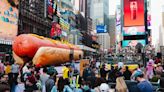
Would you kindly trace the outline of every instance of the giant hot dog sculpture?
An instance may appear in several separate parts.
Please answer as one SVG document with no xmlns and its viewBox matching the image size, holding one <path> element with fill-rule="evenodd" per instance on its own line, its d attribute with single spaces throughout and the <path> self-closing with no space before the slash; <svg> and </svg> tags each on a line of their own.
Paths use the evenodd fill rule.
<svg viewBox="0 0 164 92">
<path fill-rule="evenodd" d="M 82 58 L 83 54 L 82 50 L 80 49 L 76 46 L 72 44 L 66 43 L 65 43 L 58 41 L 47 38 L 33 34 L 23 34 L 16 37 L 13 43 L 13 56 L 16 61 L 21 64 L 24 63 L 28 62 L 24 60 L 25 57 L 31 59 L 34 65 L 44 66 L 49 65 L 59 65 L 70 61 L 70 58 L 72 55 L 74 60 L 80 60 L 78 59 Z"/>
</svg>

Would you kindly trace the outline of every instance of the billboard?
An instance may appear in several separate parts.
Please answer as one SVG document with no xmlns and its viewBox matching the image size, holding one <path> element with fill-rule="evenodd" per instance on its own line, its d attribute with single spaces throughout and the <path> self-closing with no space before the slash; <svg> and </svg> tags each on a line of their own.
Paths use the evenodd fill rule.
<svg viewBox="0 0 164 92">
<path fill-rule="evenodd" d="M 144 24 L 144 0 L 124 0 L 124 26 L 143 26 Z"/>
<path fill-rule="evenodd" d="M 144 35 L 145 33 L 145 27 L 143 26 L 135 26 L 131 27 L 124 27 L 123 30 L 123 34 L 124 36 L 137 35 Z"/>
<path fill-rule="evenodd" d="M 18 30 L 18 5 L 19 1 L 17 0 L 0 0 L 0 7 L 1 5 L 0 10 L 0 40 L 4 40 L 11 41 L 16 37 Z"/>
<path fill-rule="evenodd" d="M 122 45 L 123 47 L 130 46 L 135 46 L 139 43 L 141 43 L 144 47 L 146 45 L 146 41 L 144 40 L 123 40 Z"/>
<path fill-rule="evenodd" d="M 106 25 L 97 25 L 96 28 L 97 33 L 106 33 L 107 32 L 107 28 Z"/>
<path fill-rule="evenodd" d="M 54 9 L 52 8 L 57 8 L 53 6 L 54 4 L 54 0 L 47 0 L 47 17 L 51 19 L 53 18 L 53 16 L 54 10 L 53 12 Z M 55 4 L 55 6 L 56 6 L 56 5 Z"/>
</svg>

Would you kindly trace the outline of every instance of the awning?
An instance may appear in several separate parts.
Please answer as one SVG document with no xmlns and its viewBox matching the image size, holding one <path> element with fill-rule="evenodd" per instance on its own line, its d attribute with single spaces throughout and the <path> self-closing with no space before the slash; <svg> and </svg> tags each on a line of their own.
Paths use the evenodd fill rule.
<svg viewBox="0 0 164 92">
<path fill-rule="evenodd" d="M 0 44 L 11 45 L 12 45 L 12 41 L 8 40 L 0 40 Z"/>
<path fill-rule="evenodd" d="M 94 52 L 96 52 L 96 50 L 87 46 L 83 45 L 77 45 L 80 49 L 89 51 Z"/>
</svg>

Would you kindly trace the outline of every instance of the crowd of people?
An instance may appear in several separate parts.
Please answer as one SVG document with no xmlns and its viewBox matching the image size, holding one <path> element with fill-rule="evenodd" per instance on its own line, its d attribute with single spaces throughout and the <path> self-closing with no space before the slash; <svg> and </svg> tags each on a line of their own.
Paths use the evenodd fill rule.
<svg viewBox="0 0 164 92">
<path fill-rule="evenodd" d="M 58 70 L 57 72 L 54 66 L 48 66 L 40 68 L 41 67 L 34 66 L 30 63 L 26 63 L 23 67 L 15 63 L 13 64 L 8 63 L 10 62 L 3 62 L 5 63 L 0 62 L 0 92 L 116 92 L 154 92 L 154 88 L 150 82 L 152 81 L 156 81 L 156 82 L 161 79 L 160 84 L 163 85 L 163 81 L 164 77 L 163 69 L 162 65 L 158 62 L 159 63 L 155 65 L 154 63 L 158 63 L 150 59 L 145 68 L 143 65 L 138 65 L 138 68 L 134 69 L 135 70 L 130 70 L 128 66 L 124 67 L 124 64 L 113 66 L 109 69 L 106 68 L 106 64 L 104 63 L 100 65 L 102 66 L 96 67 L 96 62 L 90 62 L 90 64 L 86 64 L 82 74 L 80 74 L 80 71 L 70 63 L 63 65 L 62 71 L 62 75 L 64 76 L 58 76 Z M 128 80 L 131 82 L 137 81 L 134 84 L 128 83 L 124 81 Z M 114 85 L 108 85 L 111 83 L 117 83 Z M 122 85 L 124 86 L 119 86 Z M 123 87 L 122 89 L 120 88 Z"/>
</svg>

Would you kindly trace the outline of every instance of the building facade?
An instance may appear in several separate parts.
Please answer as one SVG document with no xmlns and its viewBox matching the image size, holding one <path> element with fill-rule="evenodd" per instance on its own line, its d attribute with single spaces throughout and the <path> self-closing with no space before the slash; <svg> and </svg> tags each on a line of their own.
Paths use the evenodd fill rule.
<svg viewBox="0 0 164 92">
<path fill-rule="evenodd" d="M 109 31 L 109 0 L 91 0 L 91 9 L 92 11 L 90 13 L 93 23 L 93 30 L 96 30 L 97 25 L 102 25 L 106 26 L 106 29 L 108 33 Z M 98 43 L 102 44 L 101 45 L 101 49 L 108 49 L 110 48 L 110 44 L 109 41 L 110 43 L 109 39 L 110 41 L 109 33 L 98 34 L 97 32 L 97 36 L 98 40 L 97 38 Z M 107 39 L 104 39 L 108 41 L 104 41 L 103 36 L 104 34 L 104 37 L 107 37 Z"/>
<path fill-rule="evenodd" d="M 52 19 L 50 19 L 44 16 L 45 12 L 45 1 L 43 0 L 20 0 L 19 9 L 20 13 L 19 11 L 19 29 L 18 34 L 27 33 L 33 33 L 47 37 L 51 36 L 50 35 L 50 31 L 51 27 Z"/>
<path fill-rule="evenodd" d="M 110 39 L 109 41 L 110 37 L 108 33 L 101 33 L 96 35 L 98 35 L 98 41 L 100 45 L 100 49 L 104 51 L 108 50 L 110 47 Z"/>
<path fill-rule="evenodd" d="M 19 25 L 17 25 L 18 29 L 15 31 L 17 31 L 15 36 L 20 34 L 29 33 L 33 33 L 44 36 L 49 37 L 50 35 L 51 23 L 52 19 L 50 19 L 44 16 L 45 12 L 45 0 L 19 0 L 19 2 L 17 6 L 18 11 L 18 15 L 14 15 L 14 18 L 15 16 L 18 20 L 18 23 L 14 23 Z M 11 53 L 12 47 L 12 41 L 10 40 L 11 41 L 3 42 L 0 46 L 0 48 L 5 48 L 0 50 L 1 53 L 2 51 L 3 52 L 2 55 L 1 54 L 0 52 L 0 54 L 0 59 L 2 59 L 1 56 L 5 59 L 3 60 L 7 61 L 11 61 L 12 55 L 11 57 L 12 51 Z M 15 12 L 15 10 L 14 6 L 11 7 L 13 7 L 11 11 L 14 10 Z M 5 0 L 8 1 L 10 4 L 10 0 Z M 12 3 L 11 5 L 13 5 Z"/>
</svg>

